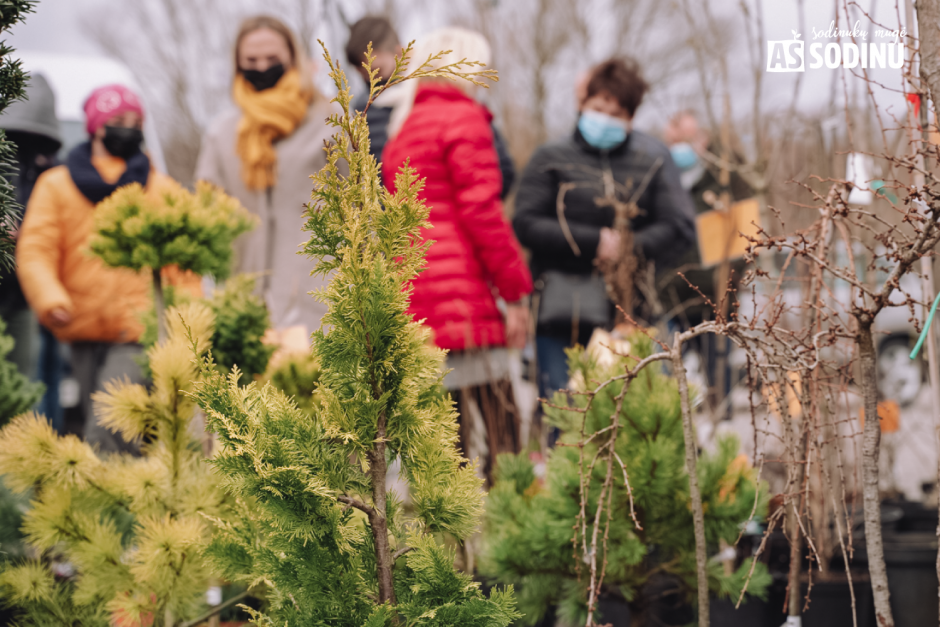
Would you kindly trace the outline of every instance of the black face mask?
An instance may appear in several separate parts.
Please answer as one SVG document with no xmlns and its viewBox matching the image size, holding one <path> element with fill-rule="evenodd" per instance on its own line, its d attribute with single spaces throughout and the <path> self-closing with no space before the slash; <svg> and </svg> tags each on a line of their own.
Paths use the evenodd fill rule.
<svg viewBox="0 0 940 627">
<path fill-rule="evenodd" d="M 107 151 L 112 155 L 126 160 L 138 153 L 141 149 L 140 147 L 143 140 L 143 132 L 139 129 L 106 125 L 103 140 L 103 144 Z"/>
<path fill-rule="evenodd" d="M 283 64 L 279 63 L 269 67 L 265 70 L 261 71 L 257 70 L 241 70 L 242 74 L 245 78 L 254 88 L 258 92 L 266 90 L 274 87 L 285 73 L 285 69 Z"/>
</svg>

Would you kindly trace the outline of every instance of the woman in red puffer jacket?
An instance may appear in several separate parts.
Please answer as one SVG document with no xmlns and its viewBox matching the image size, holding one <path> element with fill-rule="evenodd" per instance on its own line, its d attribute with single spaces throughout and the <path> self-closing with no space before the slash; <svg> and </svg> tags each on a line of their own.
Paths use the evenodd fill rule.
<svg viewBox="0 0 940 627">
<path fill-rule="evenodd" d="M 492 114 L 470 96 L 476 86 L 464 81 L 426 79 L 401 85 L 412 92 L 403 94 L 389 124 L 391 139 L 383 152 L 383 172 L 386 186 L 394 192 L 396 174 L 407 159 L 426 184 L 420 195 L 429 208 L 431 228 L 421 234 L 434 242 L 428 252 L 426 269 L 414 280 L 410 312 L 432 329 L 436 345 L 450 351 L 446 366 L 452 369 L 444 383 L 454 393 L 461 415 L 461 435 L 467 455 L 472 431 L 478 431 L 466 416 L 478 416 L 485 427 L 487 443 L 480 451 L 488 477 L 497 453 L 519 451 L 518 419 L 509 382 L 509 348 L 523 348 L 528 324 L 527 296 L 532 290 L 532 279 L 513 231 L 503 214 L 500 198 L 502 180 L 490 125 Z M 466 29 L 448 28 L 436 31 L 420 42 L 410 58 L 423 60 L 444 49 L 453 51 L 436 62 L 438 66 L 464 59 L 488 61 L 489 48 L 482 36 Z M 506 304 L 505 318 L 497 305 L 494 290 Z"/>
</svg>

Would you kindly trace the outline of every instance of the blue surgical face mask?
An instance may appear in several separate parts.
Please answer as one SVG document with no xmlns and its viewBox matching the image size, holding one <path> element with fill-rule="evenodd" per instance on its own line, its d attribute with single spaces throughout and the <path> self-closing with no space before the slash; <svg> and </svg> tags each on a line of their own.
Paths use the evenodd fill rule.
<svg viewBox="0 0 940 627">
<path fill-rule="evenodd" d="M 675 144 L 670 147 L 670 152 L 673 160 L 678 168 L 683 172 L 691 169 L 697 165 L 699 158 L 692 146 L 686 142 L 681 142 Z"/>
<path fill-rule="evenodd" d="M 587 110 L 581 113 L 578 123 L 578 128 L 582 136 L 588 144 L 600 150 L 608 150 L 624 142 L 630 126 L 626 120 L 595 111 Z"/>
</svg>

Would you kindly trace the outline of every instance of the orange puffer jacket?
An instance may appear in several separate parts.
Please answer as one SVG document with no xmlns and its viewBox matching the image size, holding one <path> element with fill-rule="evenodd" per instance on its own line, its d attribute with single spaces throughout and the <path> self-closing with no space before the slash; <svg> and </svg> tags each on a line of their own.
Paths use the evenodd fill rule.
<svg viewBox="0 0 940 627">
<path fill-rule="evenodd" d="M 151 306 L 151 279 L 149 273 L 109 267 L 89 252 L 88 243 L 94 228 L 94 206 L 76 187 L 65 165 L 44 172 L 36 182 L 18 238 L 16 250 L 17 272 L 24 294 L 40 321 L 62 341 L 137 342 L 143 330 L 139 317 L 142 311 Z M 95 157 L 91 161 L 104 180 L 114 183 L 127 168 L 123 159 L 110 157 Z M 195 296 L 201 295 L 199 276 L 169 268 L 162 275 L 169 283 L 186 289 Z M 147 191 L 154 194 L 177 187 L 177 183 L 167 176 L 151 169 Z M 50 313 L 58 306 L 68 311 L 72 319 L 68 325 L 56 327 L 50 323 Z"/>
</svg>

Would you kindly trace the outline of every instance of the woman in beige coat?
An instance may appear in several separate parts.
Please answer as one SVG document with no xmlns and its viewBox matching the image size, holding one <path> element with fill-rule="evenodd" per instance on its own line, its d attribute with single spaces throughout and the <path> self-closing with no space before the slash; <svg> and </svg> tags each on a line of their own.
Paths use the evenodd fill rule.
<svg viewBox="0 0 940 627">
<path fill-rule="evenodd" d="M 325 164 L 324 143 L 333 134 L 325 119 L 338 109 L 312 86 L 310 64 L 290 29 L 277 19 L 261 16 L 244 21 L 236 40 L 233 96 L 238 108 L 222 115 L 212 124 L 203 140 L 195 176 L 221 187 L 260 218 L 259 227 L 236 242 L 236 272 L 257 274 L 259 290 L 266 300 L 275 330 L 302 325 L 310 332 L 318 327 L 326 307 L 307 294 L 323 285 L 323 279 L 309 276 L 313 263 L 297 252 L 306 238 L 302 231 L 304 206 L 311 198 L 311 176 Z"/>
</svg>

